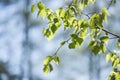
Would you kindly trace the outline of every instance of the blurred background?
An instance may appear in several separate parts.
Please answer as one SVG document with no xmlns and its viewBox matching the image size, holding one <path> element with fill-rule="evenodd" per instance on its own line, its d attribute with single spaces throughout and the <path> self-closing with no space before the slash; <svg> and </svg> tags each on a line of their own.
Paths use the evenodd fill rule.
<svg viewBox="0 0 120 80">
<path fill-rule="evenodd" d="M 50 41 L 47 40 L 42 34 L 42 29 L 47 26 L 47 20 L 42 20 L 42 18 L 41 17 L 37 17 L 36 13 L 31 14 L 33 13 L 30 12 L 31 6 L 33 4 L 41 0 L 0 0 L 0 80 L 106 80 L 109 74 L 112 69 L 111 67 L 111 63 L 106 63 L 105 56 L 107 54 L 102 54 L 95 56 L 92 53 L 87 47 L 88 42 L 87 40 L 89 39 L 86 39 L 82 47 L 81 48 L 77 48 L 73 50 L 68 49 L 67 45 L 63 46 L 57 55 L 60 57 L 60 64 L 58 65 L 54 65 L 53 63 L 54 71 L 47 75 L 43 73 L 43 61 L 47 55 L 49 55 L 54 54 L 54 53 L 59 46 L 60 43 L 68 37 L 68 33 L 70 33 L 70 30 L 64 31 L 61 27 L 56 34 L 55 38 Z M 119 35 L 120 35 L 120 7 L 119 9 L 120 1 L 118 0 L 116 5 L 112 5 L 110 9 L 109 8 L 110 16 L 108 17 L 108 21 L 104 24 L 106 29 Z M 46 6 L 54 10 L 55 10 L 59 7 L 65 7 L 69 4 L 70 0 L 42 0 L 42 2 L 44 2 Z M 92 9 L 88 8 L 87 11 L 92 11 L 97 10 L 102 7 L 106 7 L 108 4 L 110 0 L 96 0 L 98 1 Z M 107 45 L 109 50 L 117 50 L 114 43 L 115 40 L 111 39 Z"/>
</svg>

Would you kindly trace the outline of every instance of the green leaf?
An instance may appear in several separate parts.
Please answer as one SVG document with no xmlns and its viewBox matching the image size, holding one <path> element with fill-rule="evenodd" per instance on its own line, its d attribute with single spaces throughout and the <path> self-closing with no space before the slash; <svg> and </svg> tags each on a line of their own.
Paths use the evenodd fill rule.
<svg viewBox="0 0 120 80">
<path fill-rule="evenodd" d="M 52 10 L 47 8 L 46 11 L 47 15 L 51 14 L 52 12 Z"/>
<path fill-rule="evenodd" d="M 57 26 L 54 24 L 52 24 L 51 29 L 51 30 L 54 35 L 57 29 Z"/>
<path fill-rule="evenodd" d="M 49 20 L 52 21 L 54 17 L 53 14 L 49 14 L 48 17 Z"/>
<path fill-rule="evenodd" d="M 70 48 L 68 49 L 74 49 L 75 47 L 75 43 L 70 43 L 68 47 Z"/>
<path fill-rule="evenodd" d="M 53 56 L 47 56 L 44 61 L 43 63 L 45 67 L 46 66 L 47 66 L 53 58 L 51 57 Z"/>
<path fill-rule="evenodd" d="M 106 49 L 106 48 L 103 43 L 100 43 L 100 48 L 103 53 L 105 53 Z"/>
<path fill-rule="evenodd" d="M 90 41 L 89 45 L 88 46 L 89 48 L 93 48 L 96 44 L 96 42 L 94 41 Z"/>
<path fill-rule="evenodd" d="M 42 34 L 45 36 L 47 32 L 47 29 L 43 28 Z"/>
<path fill-rule="evenodd" d="M 107 15 L 109 15 L 109 14 L 106 8 L 102 8 L 102 17 L 105 22 L 107 19 Z"/>
<path fill-rule="evenodd" d="M 35 7 L 34 3 L 31 7 L 31 12 L 33 13 L 35 11 Z"/>
<path fill-rule="evenodd" d="M 61 41 L 61 46 L 64 46 L 66 42 L 67 41 L 63 41 L 62 43 Z"/>
<path fill-rule="evenodd" d="M 117 42 L 117 47 L 120 47 L 120 37 Z"/>
<path fill-rule="evenodd" d="M 88 5 L 89 0 L 82 0 L 82 4 L 85 6 Z"/>
<path fill-rule="evenodd" d="M 114 4 L 116 4 L 116 0 L 113 0 Z"/>
<path fill-rule="evenodd" d="M 39 9 L 40 10 L 45 9 L 45 5 L 41 2 L 39 2 L 38 1 L 37 6 Z"/>
<path fill-rule="evenodd" d="M 43 9 L 38 11 L 38 15 L 42 15 L 41 16 L 43 20 L 47 15 L 46 11 L 47 10 Z"/>
<path fill-rule="evenodd" d="M 96 56 L 100 51 L 100 46 L 99 45 L 95 45 L 92 49 L 92 51 Z"/>
<path fill-rule="evenodd" d="M 71 38 L 75 39 L 79 37 L 75 34 L 71 34 L 71 36 L 70 34 Z"/>
<path fill-rule="evenodd" d="M 107 62 L 110 61 L 113 56 L 113 55 L 114 54 L 110 53 L 106 55 L 106 60 Z"/>
<path fill-rule="evenodd" d="M 49 72 L 49 67 L 48 66 L 44 66 L 43 70 L 45 74 L 48 74 Z"/>
<path fill-rule="evenodd" d="M 59 64 L 60 60 L 59 62 L 59 58 L 60 57 L 56 56 L 54 57 L 53 58 L 54 62 L 57 64 Z"/>
<path fill-rule="evenodd" d="M 56 10 L 56 12 L 57 16 L 63 18 L 65 15 L 65 10 L 62 8 L 60 8 Z"/>
<path fill-rule="evenodd" d="M 96 0 L 89 0 L 94 4 Z"/>
<path fill-rule="evenodd" d="M 49 66 L 49 70 L 50 72 L 53 71 L 53 68 L 51 64 L 47 65 Z"/>
<path fill-rule="evenodd" d="M 78 6 L 78 10 L 81 10 L 79 11 L 83 10 L 84 6 L 84 4 L 79 3 Z"/>
<path fill-rule="evenodd" d="M 116 67 L 117 65 L 117 61 L 115 59 L 112 63 L 112 67 Z"/>
<path fill-rule="evenodd" d="M 77 38 L 76 41 L 78 43 L 76 43 L 78 46 L 82 46 L 81 45 L 83 42 L 83 38 Z"/>
<path fill-rule="evenodd" d="M 100 38 L 101 42 L 107 43 L 109 39 L 109 37 L 108 36 L 104 36 Z"/>
<path fill-rule="evenodd" d="M 74 0 L 73 3 L 76 4 L 78 0 Z"/>
</svg>

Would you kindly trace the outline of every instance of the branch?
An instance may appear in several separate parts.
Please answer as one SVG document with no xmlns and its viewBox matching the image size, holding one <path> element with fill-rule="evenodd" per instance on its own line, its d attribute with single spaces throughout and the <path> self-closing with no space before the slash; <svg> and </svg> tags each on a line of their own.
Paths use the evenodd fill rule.
<svg viewBox="0 0 120 80">
<path fill-rule="evenodd" d="M 111 32 L 108 31 L 104 29 L 101 30 L 103 31 L 116 37 L 116 38 L 120 38 L 120 36 Z"/>
<path fill-rule="evenodd" d="M 120 36 L 111 32 L 107 31 L 106 29 L 102 29 L 102 31 L 103 31 L 116 37 L 116 38 L 120 38 Z M 89 18 L 91 17 L 89 15 L 82 12 L 82 14 L 88 17 Z M 96 26 L 99 28 L 97 25 Z M 112 0 L 112 1 L 113 1 L 114 0 Z"/>
<path fill-rule="evenodd" d="M 57 55 L 58 51 L 62 48 L 62 45 L 60 45 L 57 49 L 55 53 L 54 52 L 53 56 Z M 70 38 L 65 41 L 66 42 L 67 42 L 72 38 Z"/>
<path fill-rule="evenodd" d="M 113 0 L 111 0 L 107 8 L 107 11 L 109 9 L 113 2 Z"/>
</svg>

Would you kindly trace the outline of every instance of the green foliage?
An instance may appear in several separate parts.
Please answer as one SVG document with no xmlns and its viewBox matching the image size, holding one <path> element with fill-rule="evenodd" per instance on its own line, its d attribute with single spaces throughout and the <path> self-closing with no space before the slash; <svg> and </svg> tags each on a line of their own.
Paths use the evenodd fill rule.
<svg viewBox="0 0 120 80">
<path fill-rule="evenodd" d="M 106 8 L 102 8 L 102 18 L 105 22 L 107 19 L 107 15 L 109 15 L 109 14 Z"/>
<path fill-rule="evenodd" d="M 120 47 L 120 37 L 117 42 L 117 46 Z"/>
<path fill-rule="evenodd" d="M 39 16 L 40 15 L 43 19 L 47 18 L 48 22 L 48 27 L 43 29 L 43 35 L 49 40 L 51 40 L 55 35 L 59 28 L 63 25 L 65 31 L 66 30 L 70 29 L 74 31 L 69 34 L 69 36 L 70 38 L 62 42 L 61 42 L 60 46 L 54 54 L 53 56 L 47 56 L 43 63 L 44 65 L 43 71 L 47 74 L 53 70 L 53 66 L 51 64 L 52 60 L 55 64 L 59 64 L 60 61 L 58 56 L 57 55 L 58 52 L 61 47 L 68 43 L 68 47 L 69 49 L 73 49 L 77 47 L 81 47 L 82 43 L 83 43 L 85 38 L 88 37 L 90 37 L 90 40 L 88 45 L 89 49 L 93 52 L 94 55 L 99 55 L 97 54 L 105 53 L 106 52 L 106 48 L 105 44 L 108 43 L 109 39 L 109 34 L 112 35 L 118 39 L 116 43 L 118 48 L 120 47 L 120 38 L 119 36 L 112 33 L 104 29 L 105 28 L 103 24 L 103 23 L 107 21 L 107 17 L 109 14 L 108 10 L 110 6 L 113 2 L 114 5 L 116 2 L 116 0 L 111 0 L 110 5 L 109 3 L 108 8 L 102 8 L 97 12 L 91 13 L 93 14 L 88 14 L 84 13 L 84 9 L 91 3 L 93 3 L 90 5 L 94 5 L 96 1 L 97 0 L 72 0 L 74 1 L 70 3 L 67 8 L 61 7 L 53 11 L 51 9 L 47 8 L 43 2 L 39 2 L 35 5 L 35 4 L 31 6 L 31 12 L 35 12 L 35 7 L 36 5 L 38 9 L 37 15 Z M 110 61 L 112 62 L 113 71 L 111 72 L 109 78 L 108 76 L 108 80 L 119 80 L 120 78 L 120 55 L 119 57 L 120 51 L 115 52 L 111 52 L 106 55 L 106 60 L 107 62 Z M 87 19 L 83 16 L 85 16 L 89 19 Z"/>
<path fill-rule="evenodd" d="M 109 38 L 108 36 L 104 36 L 100 38 L 101 42 L 106 43 L 108 42 Z"/>
<path fill-rule="evenodd" d="M 51 63 L 53 60 L 55 64 L 59 64 L 60 60 L 59 62 L 59 57 L 57 56 L 47 56 L 44 61 L 43 64 L 44 64 L 44 68 L 43 69 L 44 73 L 48 74 L 49 72 L 53 71 L 53 65 L 52 67 Z"/>
<path fill-rule="evenodd" d="M 115 52 L 117 53 L 114 52 L 112 52 L 108 54 L 107 53 L 106 60 L 109 61 L 111 60 L 113 69 L 113 71 L 111 71 L 110 76 L 109 74 L 108 80 L 119 80 L 120 78 L 120 56 L 117 55 L 120 53 Z"/>
<path fill-rule="evenodd" d="M 35 5 L 32 5 L 31 8 L 31 9 L 32 14 L 35 10 Z"/>
</svg>

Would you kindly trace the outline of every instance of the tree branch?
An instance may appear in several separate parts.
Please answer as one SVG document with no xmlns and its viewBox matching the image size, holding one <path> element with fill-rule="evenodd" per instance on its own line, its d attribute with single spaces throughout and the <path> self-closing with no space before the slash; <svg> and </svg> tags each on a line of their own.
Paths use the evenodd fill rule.
<svg viewBox="0 0 120 80">
<path fill-rule="evenodd" d="M 113 2 L 113 0 L 111 0 L 107 8 L 107 11 L 109 9 Z"/>
<path fill-rule="evenodd" d="M 116 38 L 120 38 L 120 36 L 111 32 L 108 31 L 104 29 L 101 30 L 103 31 L 116 37 Z"/>
</svg>

